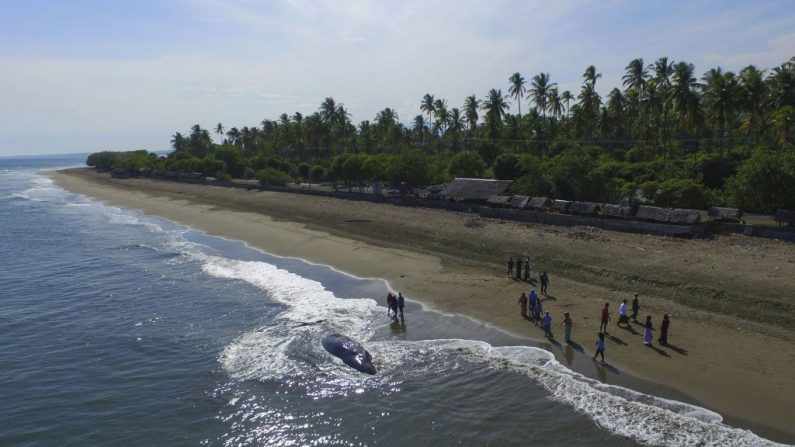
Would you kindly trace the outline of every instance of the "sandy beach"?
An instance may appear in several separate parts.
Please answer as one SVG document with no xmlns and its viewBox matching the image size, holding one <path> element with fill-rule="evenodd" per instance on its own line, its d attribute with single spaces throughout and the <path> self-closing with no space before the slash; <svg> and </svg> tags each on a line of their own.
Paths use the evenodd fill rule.
<svg viewBox="0 0 795 447">
<path fill-rule="evenodd" d="M 356 276 L 383 278 L 408 298 L 442 312 L 461 314 L 538 342 L 561 358 L 560 344 L 545 343 L 541 329 L 521 317 L 517 299 L 533 285 L 510 278 L 506 273 L 508 255 L 527 254 L 533 258 L 533 279 L 541 269 L 549 272 L 550 286 L 542 305 L 554 316 L 553 329 L 558 340 L 564 338 L 560 324 L 564 310 L 570 312 L 574 321 L 573 339 L 592 355 L 601 307 L 608 301 L 612 310 L 606 358 L 613 368 L 676 389 L 761 435 L 785 442 L 795 442 L 795 346 L 793 342 L 795 323 L 795 244 L 737 235 L 691 240 L 622 233 L 588 228 L 568 228 L 483 219 L 471 214 L 288 194 L 173 183 L 141 179 L 118 180 L 89 170 L 69 170 L 50 174 L 61 187 L 117 206 L 138 209 L 218 236 L 239 239 L 268 252 L 329 265 Z M 644 347 L 642 324 L 632 324 L 632 329 L 616 328 L 618 306 L 623 298 L 629 300 L 636 291 L 641 297 L 640 321 L 650 314 L 657 328 L 664 313 L 673 314 L 668 346 Z"/>
</svg>

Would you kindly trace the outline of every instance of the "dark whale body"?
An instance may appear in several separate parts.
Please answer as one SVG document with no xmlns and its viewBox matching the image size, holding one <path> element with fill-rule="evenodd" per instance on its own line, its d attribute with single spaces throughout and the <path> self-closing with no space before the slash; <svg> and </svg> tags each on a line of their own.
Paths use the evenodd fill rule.
<svg viewBox="0 0 795 447">
<path fill-rule="evenodd" d="M 330 353 L 338 357 L 347 365 L 361 372 L 373 375 L 378 371 L 372 363 L 372 357 L 362 345 L 349 337 L 336 333 L 325 335 L 322 341 L 322 346 Z"/>
</svg>

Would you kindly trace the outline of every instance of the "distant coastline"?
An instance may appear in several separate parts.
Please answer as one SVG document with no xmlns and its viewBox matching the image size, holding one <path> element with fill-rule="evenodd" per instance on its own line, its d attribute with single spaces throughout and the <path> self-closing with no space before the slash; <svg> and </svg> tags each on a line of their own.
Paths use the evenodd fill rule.
<svg viewBox="0 0 795 447">
<path fill-rule="evenodd" d="M 676 349 L 660 346 L 645 348 L 636 333 L 611 326 L 610 331 L 620 342 L 609 342 L 608 355 L 614 367 L 688 393 L 731 419 L 739 420 L 758 434 L 788 443 L 795 440 L 789 408 L 795 399 L 795 381 L 787 372 L 795 370 L 791 293 L 795 271 L 795 256 L 790 243 L 723 235 L 714 240 L 684 241 L 661 237 L 596 230 L 584 239 L 574 229 L 482 219 L 477 226 L 467 225 L 467 214 L 302 196 L 291 196 L 270 192 L 247 191 L 137 179 L 119 180 L 86 169 L 51 174 L 62 187 L 118 206 L 138 208 L 214 234 L 243 240 L 277 254 L 301 257 L 362 276 L 384 278 L 406 295 L 442 311 L 467 315 L 517 334 L 541 340 L 541 329 L 521 319 L 516 302 L 520 293 L 534 286 L 508 278 L 504 271 L 508 253 L 527 254 L 533 258 L 534 279 L 541 268 L 550 272 L 550 298 L 543 303 L 558 324 L 564 310 L 571 312 L 575 323 L 573 338 L 589 352 L 598 326 L 598 310 L 605 301 L 614 306 L 637 290 L 641 295 L 642 315 L 652 314 L 656 326 L 662 313 L 674 314 L 670 342 Z M 548 349 L 560 356 L 560 350 L 551 344 Z"/>
</svg>

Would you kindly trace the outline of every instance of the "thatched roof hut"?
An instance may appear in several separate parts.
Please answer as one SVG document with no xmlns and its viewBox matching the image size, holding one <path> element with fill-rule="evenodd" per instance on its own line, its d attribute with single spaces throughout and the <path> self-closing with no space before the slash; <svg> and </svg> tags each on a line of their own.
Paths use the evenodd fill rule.
<svg viewBox="0 0 795 447">
<path fill-rule="evenodd" d="M 509 206 L 509 203 L 512 197 L 512 196 L 493 195 L 495 196 L 492 196 L 487 199 L 487 203 L 498 206 L 505 206 L 505 207 Z"/>
<path fill-rule="evenodd" d="M 601 208 L 600 204 L 588 202 L 571 202 L 568 210 L 569 214 L 577 215 L 590 216 L 596 216 L 599 212 Z"/>
<path fill-rule="evenodd" d="M 649 206 L 640 206 L 637 212 L 635 217 L 640 220 L 649 221 L 663 222 L 667 222 L 668 214 L 665 209 L 657 207 Z"/>
<path fill-rule="evenodd" d="M 551 210 L 561 213 L 568 213 L 570 204 L 571 202 L 563 200 L 554 200 L 551 206 Z"/>
<path fill-rule="evenodd" d="M 510 198 L 509 205 L 514 208 L 523 209 L 525 208 L 531 197 L 520 195 L 515 195 Z"/>
<path fill-rule="evenodd" d="M 701 214 L 698 210 L 684 209 L 678 209 L 668 209 L 669 213 L 668 222 L 671 223 L 678 224 L 693 225 L 700 222 L 701 218 Z"/>
<path fill-rule="evenodd" d="M 743 213 L 739 209 L 735 208 L 713 207 L 709 207 L 708 214 L 712 219 L 716 221 L 735 222 L 740 222 L 742 218 Z"/>
<path fill-rule="evenodd" d="M 628 218 L 632 216 L 633 207 L 628 206 L 624 206 L 613 204 L 603 204 L 601 208 L 601 212 L 605 217 L 616 218 Z"/>
<path fill-rule="evenodd" d="M 452 182 L 447 185 L 441 194 L 444 198 L 460 201 L 480 201 L 484 202 L 493 196 L 502 194 L 512 182 L 511 180 L 498 180 L 484 179 L 462 178 L 455 178 Z"/>
<path fill-rule="evenodd" d="M 553 202 L 551 199 L 544 197 L 532 197 L 525 207 L 532 210 L 545 211 L 552 207 Z"/>
<path fill-rule="evenodd" d="M 783 209 L 778 209 L 775 214 L 774 217 L 776 221 L 779 225 L 786 224 L 790 226 L 795 225 L 795 211 Z"/>
<path fill-rule="evenodd" d="M 678 209 L 669 209 L 647 206 L 640 206 L 635 217 L 640 220 L 675 224 L 692 225 L 700 222 L 700 214 L 698 210 Z"/>
</svg>

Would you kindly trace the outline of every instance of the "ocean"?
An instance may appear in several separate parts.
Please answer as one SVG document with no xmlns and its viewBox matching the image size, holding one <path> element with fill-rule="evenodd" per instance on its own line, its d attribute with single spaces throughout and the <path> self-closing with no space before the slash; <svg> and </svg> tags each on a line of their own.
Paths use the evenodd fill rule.
<svg viewBox="0 0 795 447">
<path fill-rule="evenodd" d="M 389 285 L 380 279 L 356 278 L 327 266 L 274 256 L 236 241 L 213 237 L 164 219 L 106 205 L 59 188 L 41 171 L 83 164 L 85 156 L 52 156 L 31 158 L 0 158 L 0 397 L 0 446 L 189 445 L 229 446 L 250 445 L 309 446 L 585 445 L 746 446 L 774 445 L 750 431 L 726 425 L 719 414 L 696 405 L 633 390 L 605 377 L 589 377 L 556 360 L 551 352 L 473 320 L 426 310 L 416 302 L 408 302 L 404 322 L 391 322 L 384 304 Z M 372 355 L 379 372 L 372 377 L 353 370 L 323 349 L 320 340 L 328 333 L 341 332 L 361 342 Z"/>
</svg>

